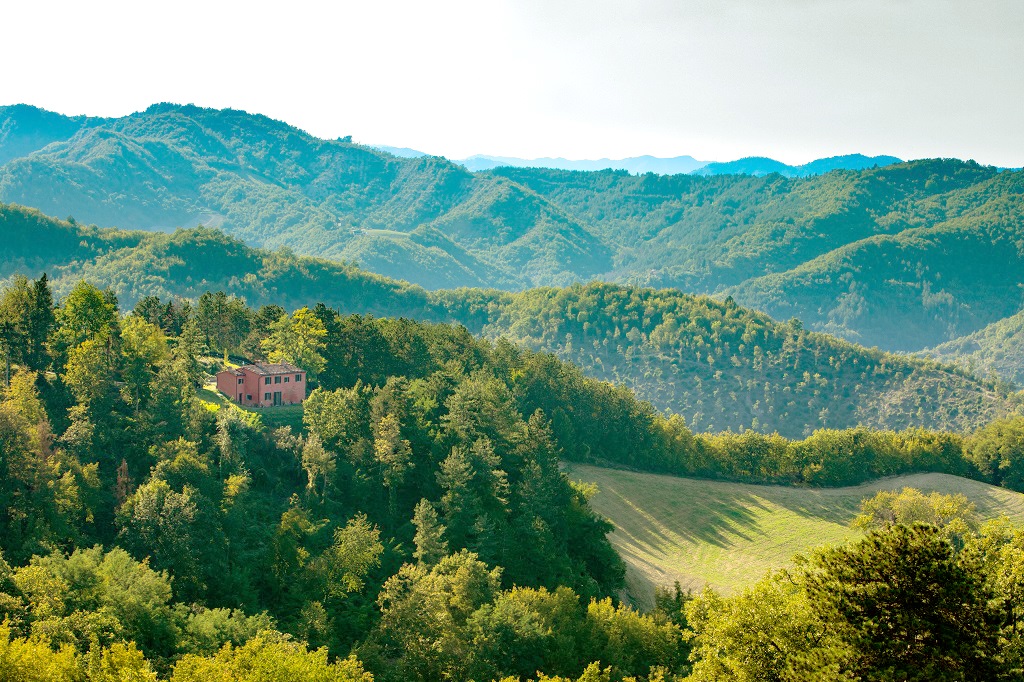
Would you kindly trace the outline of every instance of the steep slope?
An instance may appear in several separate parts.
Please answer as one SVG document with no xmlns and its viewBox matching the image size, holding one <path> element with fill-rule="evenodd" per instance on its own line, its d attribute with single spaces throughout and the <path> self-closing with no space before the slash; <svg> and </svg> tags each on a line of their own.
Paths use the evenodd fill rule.
<svg viewBox="0 0 1024 682">
<path fill-rule="evenodd" d="M 857 241 L 806 263 L 790 271 L 750 280 L 728 291 L 740 302 L 762 309 L 777 318 L 798 317 L 813 328 L 837 334 L 864 344 L 911 351 L 959 337 L 1019 311 L 1024 303 L 1024 175 L 1001 174 L 968 191 L 952 193 L 944 197 L 944 213 L 957 216 L 929 227 L 919 227 Z"/>
<path fill-rule="evenodd" d="M 797 315 L 810 327 L 890 350 L 920 350 L 972 332 L 1019 310 L 1017 263 L 1023 172 L 1004 172 L 957 160 L 934 159 L 874 167 L 888 160 L 855 156 L 824 159 L 786 173 L 798 175 L 847 166 L 873 166 L 800 177 L 736 175 L 632 175 L 624 170 L 591 172 L 507 167 L 477 173 L 438 157 L 401 158 L 342 139 L 321 140 L 282 122 L 239 111 L 161 104 L 120 119 L 73 119 L 23 107 L 0 109 L 0 130 L 8 130 L 0 147 L 21 155 L 0 166 L 0 200 L 14 201 L 86 223 L 152 230 L 211 225 L 256 247 L 287 247 L 298 253 L 354 261 L 376 271 L 434 288 L 481 286 L 512 290 L 599 280 L 727 295 L 783 319 Z M 981 277 L 988 260 L 997 268 Z"/>
<path fill-rule="evenodd" d="M 496 178 L 493 183 L 482 186 L 460 206 L 432 223 L 438 230 L 477 253 L 486 253 L 491 262 L 505 264 L 511 271 L 520 273 L 532 286 L 544 282 L 570 283 L 582 277 L 592 277 L 609 270 L 611 257 L 609 249 L 577 222 L 535 193 L 503 178 Z"/>
<path fill-rule="evenodd" d="M 509 273 L 489 262 L 482 261 L 453 241 L 435 227 L 421 226 L 408 233 L 390 230 L 359 230 L 337 255 L 343 260 L 352 262 L 369 271 L 389 277 L 415 282 L 429 289 L 455 288 L 465 286 L 484 287 L 489 286 L 507 289 L 518 289 L 526 286 L 524 277 Z"/>
<path fill-rule="evenodd" d="M 1024 310 L 1016 314 L 993 323 L 969 335 L 958 338 L 922 352 L 921 354 L 949 364 L 959 364 L 981 375 L 995 374 L 1005 380 L 1020 386 L 1024 385 Z"/>
<path fill-rule="evenodd" d="M 540 277 L 549 283 L 605 270 L 606 249 L 580 225 L 572 223 L 534 193 L 510 186 L 507 180 L 476 176 L 440 157 L 399 158 L 343 140 L 320 140 L 281 122 L 244 112 L 162 104 L 124 118 L 98 123 L 70 138 L 0 167 L 0 197 L 57 214 L 72 213 L 81 221 L 140 229 L 163 229 L 201 224 L 216 226 L 257 246 L 290 246 L 297 251 L 335 257 L 351 257 L 388 267 L 431 286 L 478 285 L 518 287 Z M 492 250 L 493 241 L 476 239 L 464 228 L 476 222 L 471 232 L 515 225 L 523 228 L 515 241 L 503 240 Z M 440 246 L 438 238 L 394 240 L 394 232 L 408 233 L 432 223 L 452 245 Z M 536 222 L 522 225 L 524 215 Z"/>
<path fill-rule="evenodd" d="M 103 120 L 81 116 L 69 116 L 47 111 L 25 104 L 19 104 L 10 106 L 0 106 L 0 166 L 13 159 L 26 156 L 45 147 L 51 143 L 68 140 L 85 127 L 89 125 L 99 124 Z"/>
<path fill-rule="evenodd" d="M 781 324 L 764 315 L 737 305 L 674 291 L 601 284 L 554 289 L 542 288 L 500 297 L 468 291 L 437 293 L 456 319 L 490 337 L 504 336 L 533 348 L 549 351 L 583 368 L 589 375 L 626 385 L 655 406 L 682 415 L 695 430 L 751 429 L 801 437 L 822 426 L 841 428 L 863 425 L 898 429 L 913 426 L 957 430 L 977 426 L 1012 408 L 1019 401 L 962 372 L 925 361 L 866 349 L 828 335 L 806 331 L 799 323 Z"/>
<path fill-rule="evenodd" d="M 968 374 L 927 361 L 871 351 L 827 335 L 812 333 L 735 305 L 673 291 L 600 284 L 528 290 L 516 295 L 482 288 L 429 293 L 422 288 L 366 272 L 353 265 L 248 247 L 216 230 L 204 228 L 165 234 L 129 233 L 82 228 L 43 217 L 27 209 L 8 207 L 0 213 L 0 232 L 10 237 L 7 256 L 13 263 L 25 263 L 25 274 L 49 273 L 60 295 L 81 278 L 114 290 L 125 307 L 148 295 L 196 297 L 207 290 L 221 290 L 244 297 L 252 305 L 275 303 L 293 308 L 323 302 L 346 313 L 363 313 L 462 323 L 473 332 L 491 337 L 503 336 L 532 348 L 550 351 L 580 366 L 589 376 L 624 384 L 657 407 L 681 414 L 696 430 L 753 429 L 800 437 L 821 426 L 844 427 L 860 424 L 898 428 L 913 426 L 967 430 L 1017 408 L 1020 399 Z M 31 238 L 42 229 L 71 232 L 64 249 L 43 250 Z"/>
<path fill-rule="evenodd" d="M 879 234 L 891 234 L 959 215 L 963 203 L 948 204 L 941 194 L 990 182 L 1000 174 L 997 170 L 957 161 L 932 160 L 859 172 L 841 171 L 804 179 L 739 176 L 631 176 L 622 172 L 580 173 L 526 169 L 500 169 L 492 171 L 542 194 L 616 248 L 615 271 L 611 274 L 617 279 L 656 286 L 672 286 L 693 292 L 713 292 L 761 275 L 785 271 L 848 244 Z"/>
</svg>

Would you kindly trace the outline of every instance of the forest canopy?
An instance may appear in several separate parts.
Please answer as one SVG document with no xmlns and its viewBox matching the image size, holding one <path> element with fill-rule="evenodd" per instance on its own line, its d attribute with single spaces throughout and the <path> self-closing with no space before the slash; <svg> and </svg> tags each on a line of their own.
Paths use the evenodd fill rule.
<svg viewBox="0 0 1024 682">
<path fill-rule="evenodd" d="M 697 476 L 801 485 L 840 485 L 912 470 L 963 474 L 1020 490 L 1024 467 L 1021 417 L 996 421 L 967 436 L 925 431 L 821 430 L 800 441 L 756 433 L 694 434 L 679 417 L 662 415 L 626 389 L 593 379 L 553 356 L 475 337 L 462 326 L 338 313 L 325 305 L 292 309 L 270 304 L 255 309 L 225 292 L 206 292 L 195 301 L 146 297 L 125 314 L 114 293 L 81 280 L 59 301 L 43 277 L 16 277 L 0 296 L 0 322 L 10 369 L 0 406 L 0 612 L 0 661 L 14 676 L 41 669 L 41 679 L 102 679 L 111 673 L 188 680 L 219 674 L 245 680 L 256 669 L 327 680 L 490 679 L 548 676 L 664 679 L 706 669 L 703 639 L 712 631 L 699 606 L 714 597 L 664 594 L 649 614 L 618 602 L 624 565 L 605 537 L 612 527 L 589 507 L 590 490 L 563 475 L 560 461 L 572 460 Z M 312 388 L 298 417 L 285 424 L 270 410 L 244 410 L 212 395 L 204 384 L 227 358 L 308 363 Z M 890 535 L 869 560 L 883 563 L 901 542 L 966 581 L 977 637 L 962 651 L 981 657 L 977 670 L 1002 672 L 1011 660 L 1000 640 L 1015 633 L 984 603 L 989 576 L 961 563 L 974 527 L 969 525 L 950 550 L 951 535 Z M 807 594 L 822 603 L 809 627 L 838 622 L 809 572 Z M 839 639 L 829 664 L 860 666 L 855 639 Z M 843 580 L 820 558 L 821 580 Z M 1004 559 L 984 554 L 998 573 Z"/>
</svg>

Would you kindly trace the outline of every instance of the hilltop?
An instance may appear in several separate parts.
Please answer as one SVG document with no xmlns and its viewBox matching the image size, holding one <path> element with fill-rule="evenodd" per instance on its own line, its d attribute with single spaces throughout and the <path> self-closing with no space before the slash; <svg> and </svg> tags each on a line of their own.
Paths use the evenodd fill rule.
<svg viewBox="0 0 1024 682">
<path fill-rule="evenodd" d="M 101 229 L 49 218 L 34 210 L 0 205 L 0 232 L 5 233 L 3 277 L 18 271 L 34 276 L 47 271 L 59 296 L 67 293 L 80 277 L 115 291 L 123 305 L 131 306 L 146 296 L 198 298 L 205 291 L 225 290 L 255 306 L 272 303 L 291 309 L 320 302 L 344 312 L 456 322 L 488 338 L 506 337 L 529 348 L 548 351 L 581 367 L 588 375 L 628 386 L 657 408 L 679 413 L 694 430 L 752 429 L 801 437 L 820 427 L 845 428 L 860 424 L 895 429 L 918 426 L 966 431 L 1017 408 L 1020 398 L 964 371 L 928 361 L 869 350 L 834 337 L 805 330 L 797 323 L 782 323 L 734 303 L 667 290 L 609 284 L 533 289 L 516 294 L 489 289 L 464 289 L 435 292 L 365 271 L 355 265 L 250 247 L 215 229 L 199 228 L 166 234 Z"/>
<path fill-rule="evenodd" d="M 512 291 L 601 280 L 733 298 L 782 320 L 796 316 L 810 328 L 888 350 L 917 351 L 968 335 L 1021 310 L 1021 171 L 1004 171 L 967 161 L 939 159 L 887 164 L 894 159 L 853 156 L 820 160 L 802 167 L 764 166 L 761 160 L 742 160 L 713 172 L 749 174 L 695 175 L 500 167 L 475 173 L 449 160 L 395 149 L 398 156 L 344 139 L 322 140 L 280 121 L 239 111 L 161 104 L 120 119 L 69 117 L 25 106 L 0 108 L 0 199 L 102 226 L 154 230 L 201 225 L 216 227 L 250 245 L 354 262 L 371 271 L 437 289 L 481 287 Z"/>
<path fill-rule="evenodd" d="M 568 470 L 570 477 L 597 485 L 597 493 L 589 499 L 596 511 L 611 520 L 615 527 L 610 540 L 627 564 L 627 594 L 638 603 L 650 605 L 655 587 L 669 587 L 678 580 L 683 588 L 698 590 L 706 584 L 726 593 L 734 593 L 752 585 L 768 571 L 790 566 L 793 556 L 825 544 L 840 544 L 860 537 L 862 532 L 850 527 L 862 500 L 881 490 L 899 490 L 906 487 L 945 494 L 963 493 L 976 507 L 982 520 L 1006 515 L 1018 523 L 1024 522 L 1024 494 L 945 474 L 917 474 L 886 479 L 854 487 L 826 489 L 808 489 L 703 481 L 573 464 Z"/>
</svg>

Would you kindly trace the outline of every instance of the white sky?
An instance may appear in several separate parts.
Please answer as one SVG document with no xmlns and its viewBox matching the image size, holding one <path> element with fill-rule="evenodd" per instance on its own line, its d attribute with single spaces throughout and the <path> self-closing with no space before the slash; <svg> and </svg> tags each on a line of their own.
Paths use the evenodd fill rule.
<svg viewBox="0 0 1024 682">
<path fill-rule="evenodd" d="M 325 138 L 351 134 L 356 141 L 410 147 L 456 159 L 476 153 L 581 158 L 690 155 L 710 161 L 765 154 L 793 164 L 840 153 L 893 154 L 906 158 L 952 156 L 1005 166 L 1024 166 L 1024 0 L 597 0 L 289 2 L 179 0 L 175 2 L 12 0 L 4 4 L 0 48 L 0 104 L 26 102 L 65 113 L 120 116 L 160 101 L 238 108 L 279 118 Z"/>
</svg>

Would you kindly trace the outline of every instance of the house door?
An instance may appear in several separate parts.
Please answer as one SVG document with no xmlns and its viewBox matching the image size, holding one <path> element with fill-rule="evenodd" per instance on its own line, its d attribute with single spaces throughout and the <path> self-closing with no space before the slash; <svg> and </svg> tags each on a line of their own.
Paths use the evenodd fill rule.
<svg viewBox="0 0 1024 682">
<path fill-rule="evenodd" d="M 282 405 L 282 392 L 273 392 L 273 405 L 278 406 Z"/>
</svg>

